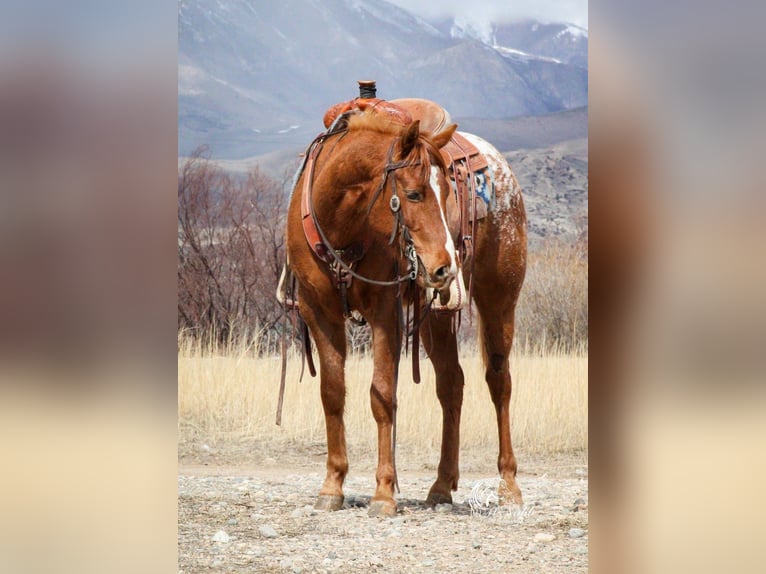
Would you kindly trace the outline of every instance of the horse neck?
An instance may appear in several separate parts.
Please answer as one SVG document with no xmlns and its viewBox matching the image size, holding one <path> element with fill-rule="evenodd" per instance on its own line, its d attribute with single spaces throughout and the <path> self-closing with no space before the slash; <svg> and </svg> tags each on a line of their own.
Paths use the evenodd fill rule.
<svg viewBox="0 0 766 574">
<path fill-rule="evenodd" d="M 318 174 L 314 181 L 313 198 L 316 217 L 320 221 L 329 240 L 337 247 L 347 245 L 369 234 L 375 220 L 384 216 L 377 205 L 368 216 L 367 211 L 371 199 L 382 179 L 391 138 L 380 135 L 376 138 L 371 134 L 357 134 L 361 137 L 352 138 L 350 133 L 334 147 L 332 141 L 326 144 L 328 154 L 318 168 Z M 380 198 L 376 203 L 381 204 Z"/>
</svg>

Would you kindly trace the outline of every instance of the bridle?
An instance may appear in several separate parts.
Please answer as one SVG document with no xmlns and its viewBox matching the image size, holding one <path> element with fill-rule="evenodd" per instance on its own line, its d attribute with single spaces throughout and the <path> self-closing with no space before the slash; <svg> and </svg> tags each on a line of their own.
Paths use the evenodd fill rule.
<svg viewBox="0 0 766 574">
<path fill-rule="evenodd" d="M 389 207 L 394 219 L 388 244 L 392 246 L 398 234 L 402 236 L 401 253 L 407 262 L 408 267 L 406 272 L 391 280 L 378 280 L 359 274 L 352 266 L 361 259 L 368 246 L 368 240 L 361 240 L 361 247 L 357 242 L 343 249 L 333 248 L 317 218 L 313 200 L 313 183 L 314 167 L 327 137 L 340 133 L 342 138 L 348 130 L 344 127 L 338 128 L 334 125 L 328 132 L 321 134 L 312 143 L 307 154 L 307 160 L 302 169 L 305 173 L 302 190 L 302 216 L 304 232 L 309 245 L 318 258 L 326 262 L 338 280 L 338 286 L 345 285 L 347 289 L 352 277 L 366 283 L 379 286 L 393 286 L 416 279 L 419 271 L 418 258 L 414 243 L 401 214 L 401 201 L 398 196 L 395 177 L 390 177 L 392 194 L 389 203 Z M 368 217 L 377 200 L 384 190 L 391 174 L 397 170 L 417 164 L 406 160 L 394 162 L 393 156 L 396 139 L 390 145 L 381 181 L 371 199 L 366 212 Z M 347 253 L 351 254 L 348 263 L 342 256 Z"/>
</svg>

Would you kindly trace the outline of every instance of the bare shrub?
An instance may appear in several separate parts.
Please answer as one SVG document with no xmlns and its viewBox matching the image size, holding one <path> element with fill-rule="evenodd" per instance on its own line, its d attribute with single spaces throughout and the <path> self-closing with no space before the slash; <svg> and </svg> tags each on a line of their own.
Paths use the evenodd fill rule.
<svg viewBox="0 0 766 574">
<path fill-rule="evenodd" d="M 554 239 L 548 240 L 537 250 L 529 254 L 527 272 L 516 313 L 516 341 L 525 347 L 564 350 L 587 349 L 588 325 L 588 283 L 587 232 L 574 244 Z"/>
<path fill-rule="evenodd" d="M 346 321 L 346 333 L 349 346 L 347 347 L 351 353 L 356 353 L 365 354 L 371 352 L 372 348 L 372 332 L 368 324 L 359 325 L 351 321 Z"/>
<path fill-rule="evenodd" d="M 237 179 L 221 171 L 204 156 L 205 149 L 198 149 L 180 169 L 178 183 L 178 329 L 200 338 L 209 338 L 221 343 L 241 338 L 255 338 L 261 333 L 273 331 L 283 312 L 275 295 L 284 254 L 284 222 L 287 199 L 281 185 L 255 169 L 244 179 Z"/>
</svg>

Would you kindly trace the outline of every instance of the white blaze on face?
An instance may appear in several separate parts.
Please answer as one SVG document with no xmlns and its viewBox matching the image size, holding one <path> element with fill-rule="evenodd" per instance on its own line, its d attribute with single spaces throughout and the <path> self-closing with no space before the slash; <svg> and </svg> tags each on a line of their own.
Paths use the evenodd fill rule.
<svg viewBox="0 0 766 574">
<path fill-rule="evenodd" d="M 438 178 L 438 167 L 431 166 L 430 186 L 436 197 L 445 232 L 445 248 L 449 254 L 451 262 L 450 270 L 456 278 L 449 284 L 449 299 L 443 306 L 440 297 L 433 299 L 433 291 L 430 287 L 426 289 L 426 295 L 428 300 L 433 300 L 433 308 L 437 310 L 457 311 L 463 307 L 465 299 L 465 288 L 462 275 L 457 268 L 457 258 L 455 248 L 446 220 L 445 206 L 442 205 L 441 193 Z"/>
<path fill-rule="evenodd" d="M 431 166 L 430 186 L 436 197 L 437 202 L 439 206 L 441 218 L 443 223 L 445 234 L 445 248 L 450 256 L 450 271 L 455 275 L 457 275 L 457 261 L 455 249 L 446 220 L 444 207 L 442 203 L 440 188 L 438 178 L 438 168 L 435 166 Z"/>
</svg>

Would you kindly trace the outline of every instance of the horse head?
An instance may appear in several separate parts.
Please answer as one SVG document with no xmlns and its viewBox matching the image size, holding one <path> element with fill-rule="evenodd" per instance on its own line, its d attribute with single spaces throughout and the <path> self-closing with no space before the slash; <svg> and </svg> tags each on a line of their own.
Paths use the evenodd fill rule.
<svg viewBox="0 0 766 574">
<path fill-rule="evenodd" d="M 435 136 L 421 132 L 419 122 L 415 121 L 404 128 L 393 146 L 393 166 L 400 166 L 391 172 L 392 182 L 392 198 L 397 197 L 404 230 L 405 241 L 410 241 L 417 257 L 417 281 L 421 286 L 439 290 L 448 286 L 458 273 L 458 263 L 454 243 L 447 225 L 446 208 L 451 188 L 446 175 L 446 167 L 438 150 L 449 141 L 457 126 L 453 124 Z"/>
</svg>

